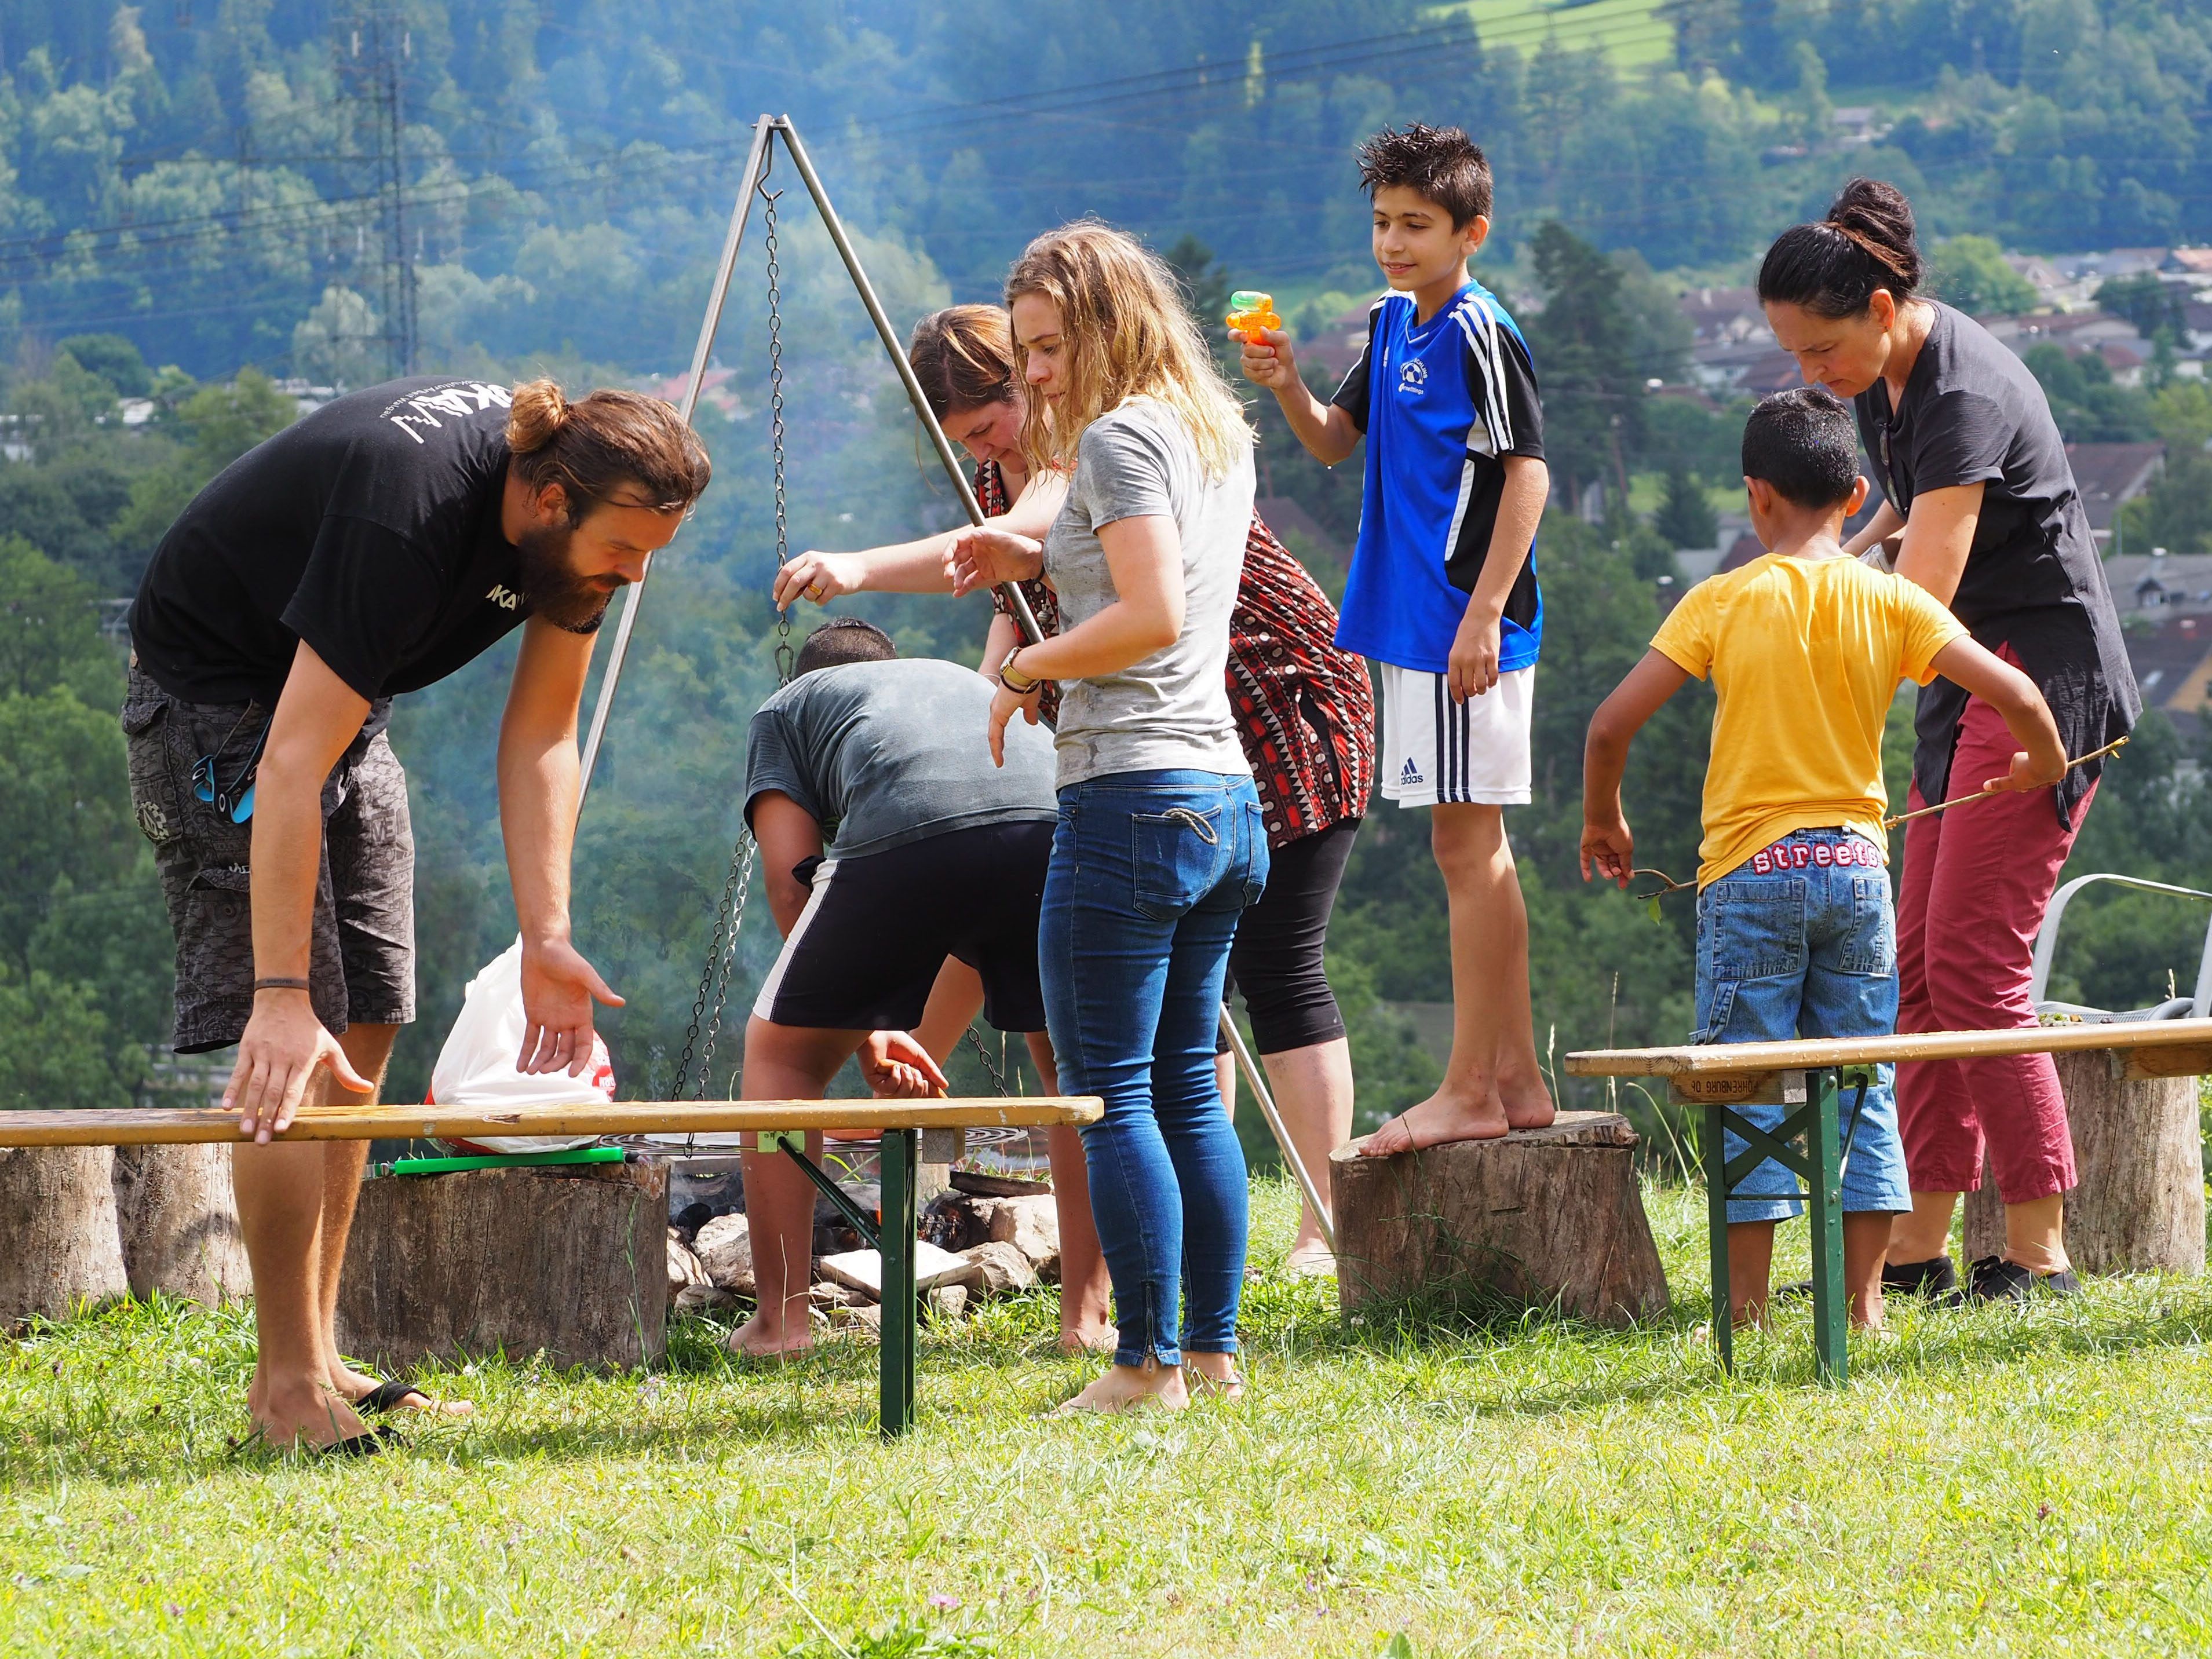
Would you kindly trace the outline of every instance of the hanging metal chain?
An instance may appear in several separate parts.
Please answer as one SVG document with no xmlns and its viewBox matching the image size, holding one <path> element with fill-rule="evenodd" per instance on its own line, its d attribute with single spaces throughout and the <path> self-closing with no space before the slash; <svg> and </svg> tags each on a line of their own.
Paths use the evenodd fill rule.
<svg viewBox="0 0 2212 1659">
<path fill-rule="evenodd" d="M 963 1033 L 990 1079 L 999 1096 L 1010 1097 L 1012 1091 L 1005 1076 L 995 1064 L 972 1023 Z"/>
<path fill-rule="evenodd" d="M 768 166 L 764 166 L 758 190 L 764 204 L 763 222 L 768 311 L 771 428 L 776 568 L 781 571 L 788 560 L 788 534 L 787 508 L 785 398 L 781 342 L 780 283 L 776 205 L 781 193 L 766 188 Z M 789 639 L 791 624 L 788 605 L 778 611 L 775 659 L 780 684 L 791 682 L 795 661 Z M 767 158 L 772 167 L 773 145 Z"/>
<path fill-rule="evenodd" d="M 713 1073 L 713 1059 L 726 1004 L 729 986 L 755 859 L 756 845 L 749 831 L 741 830 L 717 913 L 716 921 L 671 1098 L 683 1100 L 697 1048 L 698 1072 L 693 1097 L 704 1100 Z"/>
</svg>

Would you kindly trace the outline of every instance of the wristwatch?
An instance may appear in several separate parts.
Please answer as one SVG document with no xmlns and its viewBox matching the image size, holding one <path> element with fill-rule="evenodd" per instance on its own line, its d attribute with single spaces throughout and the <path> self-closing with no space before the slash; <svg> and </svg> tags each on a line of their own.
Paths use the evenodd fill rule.
<svg viewBox="0 0 2212 1659">
<path fill-rule="evenodd" d="M 1040 684 L 1037 679 L 1021 672 L 1016 665 L 1016 660 L 1023 647 L 1018 646 L 1003 659 L 999 671 L 999 679 L 1003 687 L 1018 696 L 1025 696 Z"/>
</svg>

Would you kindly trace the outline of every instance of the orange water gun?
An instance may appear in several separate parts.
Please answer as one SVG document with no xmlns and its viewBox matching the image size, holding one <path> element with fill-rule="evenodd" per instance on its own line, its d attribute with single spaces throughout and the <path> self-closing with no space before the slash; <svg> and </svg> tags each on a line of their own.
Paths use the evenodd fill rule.
<svg viewBox="0 0 2212 1659">
<path fill-rule="evenodd" d="M 1256 340 L 1260 330 L 1267 329 L 1280 331 L 1284 326 L 1283 320 L 1274 309 L 1272 296 L 1269 293 L 1252 290 L 1237 290 L 1231 295 L 1231 310 L 1225 319 L 1229 328 L 1243 335 L 1249 340 Z"/>
</svg>

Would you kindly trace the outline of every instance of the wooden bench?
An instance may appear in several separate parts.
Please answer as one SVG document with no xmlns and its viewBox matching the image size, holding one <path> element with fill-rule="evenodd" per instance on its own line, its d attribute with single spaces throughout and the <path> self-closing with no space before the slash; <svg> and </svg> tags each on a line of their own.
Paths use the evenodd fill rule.
<svg viewBox="0 0 2212 1659">
<path fill-rule="evenodd" d="M 425 1105 L 332 1105 L 303 1108 L 281 1139 L 286 1141 L 454 1139 L 514 1136 L 625 1136 L 647 1133 L 757 1134 L 760 1151 L 781 1150 L 794 1159 L 883 1258 L 879 1429 L 886 1438 L 903 1433 L 914 1424 L 918 1320 L 915 1243 L 918 1221 L 916 1182 L 923 1133 L 979 1127 L 1085 1125 L 1099 1121 L 1103 1105 L 1096 1097 L 939 1099 L 936 1100 L 624 1102 L 483 1110 Z M 0 1110 L 0 1146 L 49 1147 L 238 1142 L 236 1116 L 217 1109 Z M 796 1144 L 804 1133 L 831 1127 L 880 1129 L 881 1210 L 867 1216 Z"/>
<path fill-rule="evenodd" d="M 2053 1024 L 2020 1029 L 1577 1052 L 1564 1060 L 1570 1075 L 1663 1078 L 1674 1103 L 1703 1108 L 1715 1337 L 1723 1366 L 1733 1366 L 1726 1234 L 1728 1198 L 1761 1162 L 1771 1157 L 1805 1183 L 1813 1236 L 1815 1365 L 1823 1382 L 1840 1385 L 1847 1376 L 1841 1208 L 1841 1103 L 1846 1090 L 1863 1090 L 1879 1064 L 2044 1053 L 2106 1052 L 2123 1079 L 2178 1078 L 2212 1072 L 2212 1018 Z M 1789 1109 L 1778 1132 L 1770 1135 L 1734 1109 L 1749 1104 L 1778 1104 Z M 1723 1164 L 1723 1131 L 1732 1131 L 1748 1143 L 1745 1152 Z"/>
</svg>

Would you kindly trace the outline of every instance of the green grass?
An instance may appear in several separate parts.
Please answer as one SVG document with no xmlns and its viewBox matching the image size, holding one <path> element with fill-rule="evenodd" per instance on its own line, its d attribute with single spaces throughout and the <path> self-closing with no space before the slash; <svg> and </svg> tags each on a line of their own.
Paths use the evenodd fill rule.
<svg viewBox="0 0 2212 1659">
<path fill-rule="evenodd" d="M 1680 1309 L 1670 1321 L 1615 1334 L 1530 1315 L 1344 1324 L 1328 1290 L 1276 1274 L 1291 1213 L 1285 1188 L 1255 1188 L 1261 1273 L 1246 1305 L 1249 1397 L 1170 1420 L 1046 1421 L 1085 1370 L 1051 1353 L 1049 1297 L 1024 1298 L 925 1340 L 920 1432 L 896 1447 L 873 1437 L 873 1350 L 850 1343 L 783 1374 L 738 1370 L 703 1322 L 678 1328 L 666 1373 L 587 1380 L 501 1361 L 439 1376 L 438 1387 L 479 1404 L 472 1425 L 415 1429 L 410 1450 L 365 1463 L 314 1463 L 232 1446 L 252 1354 L 242 1318 L 125 1306 L 0 1347 L 0 1652 L 249 1655 L 1277 1655 L 2168 1653 L 2212 1643 L 2210 1289 L 2203 1281 L 2107 1280 L 2075 1303 L 1964 1315 L 1899 1307 L 1894 1341 L 1856 1346 L 1848 1392 L 1814 1388 L 1805 1317 L 1744 1345 L 1738 1379 L 1717 1373 L 1703 1336 L 1701 1200 L 1676 1188 L 1650 1194 Z"/>
<path fill-rule="evenodd" d="M 1533 57 L 1548 38 L 1556 37 L 1562 47 L 1571 50 L 1603 49 L 1619 68 L 1632 68 L 1672 60 L 1674 52 L 1674 28 L 1658 0 L 1584 0 L 1584 3 L 1531 3 L 1531 0 L 1462 0 L 1462 3 L 1437 6 L 1437 14 L 1462 13 L 1474 17 L 1485 44 L 1493 47 L 1512 45 L 1525 58 Z"/>
</svg>

